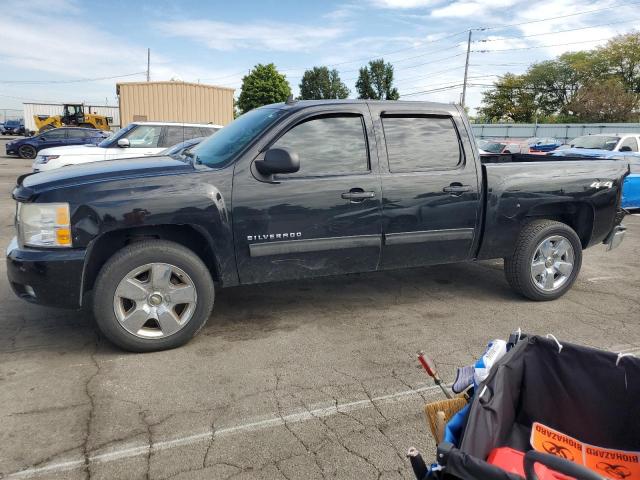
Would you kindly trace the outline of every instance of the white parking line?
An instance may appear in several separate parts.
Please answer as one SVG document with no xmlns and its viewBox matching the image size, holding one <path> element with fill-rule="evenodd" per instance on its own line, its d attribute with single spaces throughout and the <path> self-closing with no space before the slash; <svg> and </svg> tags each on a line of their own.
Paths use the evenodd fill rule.
<svg viewBox="0 0 640 480">
<path fill-rule="evenodd" d="M 404 401 L 418 396 L 422 393 L 429 393 L 441 390 L 438 386 L 433 385 L 394 393 L 369 399 L 317 408 L 310 410 L 301 410 L 280 416 L 274 414 L 268 418 L 239 424 L 225 428 L 203 431 L 186 436 L 158 442 L 151 444 L 133 445 L 109 452 L 88 456 L 89 463 L 102 463 L 140 456 L 155 452 L 193 444 L 210 440 L 215 438 L 281 426 L 285 424 L 305 422 L 314 419 L 327 417 L 341 413 L 346 413 L 371 407 L 375 404 L 380 404 Z M 30 478 L 45 474 L 49 474 L 78 469 L 85 467 L 85 461 L 83 457 L 78 456 L 73 459 L 41 466 L 30 468 L 9 474 L 2 478 L 11 479 Z"/>
</svg>

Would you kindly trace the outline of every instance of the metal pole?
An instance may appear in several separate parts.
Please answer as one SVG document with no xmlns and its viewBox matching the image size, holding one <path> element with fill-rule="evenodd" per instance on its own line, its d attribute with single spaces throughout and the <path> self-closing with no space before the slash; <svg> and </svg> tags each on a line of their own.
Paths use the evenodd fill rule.
<svg viewBox="0 0 640 480">
<path fill-rule="evenodd" d="M 146 81 L 149 82 L 150 80 L 150 48 L 148 48 L 147 51 L 147 66 L 146 77 Z"/>
<path fill-rule="evenodd" d="M 461 106 L 464 107 L 465 103 L 467 83 L 468 69 L 469 65 L 470 49 L 471 44 L 472 30 L 469 30 L 468 39 L 465 67 L 464 73 L 463 92 L 462 90 Z"/>
</svg>

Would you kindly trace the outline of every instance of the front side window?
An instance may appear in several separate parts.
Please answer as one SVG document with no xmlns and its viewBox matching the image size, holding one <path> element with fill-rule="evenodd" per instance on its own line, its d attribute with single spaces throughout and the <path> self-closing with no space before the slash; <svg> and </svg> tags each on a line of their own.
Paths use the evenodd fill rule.
<svg viewBox="0 0 640 480">
<path fill-rule="evenodd" d="M 43 136 L 46 140 L 53 140 L 64 139 L 66 135 L 66 133 L 64 129 L 54 129 L 45 133 Z"/>
<path fill-rule="evenodd" d="M 139 125 L 138 127 L 128 132 L 125 136 L 121 137 L 128 139 L 131 148 L 157 148 L 161 133 L 162 126 L 156 125 Z"/>
<path fill-rule="evenodd" d="M 369 171 L 368 153 L 363 120 L 360 115 L 337 115 L 310 119 L 297 125 L 282 136 L 271 148 L 286 148 L 298 154 L 300 161 L 300 171 L 285 177 L 291 177 L 363 173 Z"/>
<path fill-rule="evenodd" d="M 457 133 L 452 117 L 397 115 L 382 115 L 382 121 L 387 150 L 390 172 L 394 173 L 411 172 L 438 169 L 453 169 L 459 165 L 462 157 Z"/>
</svg>

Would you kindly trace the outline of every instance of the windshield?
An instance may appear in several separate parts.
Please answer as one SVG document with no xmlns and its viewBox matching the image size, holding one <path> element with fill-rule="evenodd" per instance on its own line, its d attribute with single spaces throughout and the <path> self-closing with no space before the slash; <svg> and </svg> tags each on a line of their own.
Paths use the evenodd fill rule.
<svg viewBox="0 0 640 480">
<path fill-rule="evenodd" d="M 620 140 L 620 137 L 609 136 L 605 136 L 587 135 L 589 136 L 578 137 L 573 140 L 570 144 L 572 148 L 596 149 L 612 151 Z"/>
<path fill-rule="evenodd" d="M 130 124 L 125 127 L 119 130 L 98 144 L 99 147 L 107 148 L 113 145 L 111 144 L 118 141 L 118 139 L 122 137 L 128 132 L 137 126 L 136 124 Z"/>
<path fill-rule="evenodd" d="M 20 121 L 18 120 L 9 120 L 4 124 L 7 126 L 18 126 L 20 125 Z"/>
<path fill-rule="evenodd" d="M 196 162 L 212 167 L 222 167 L 231 161 L 250 144 L 256 135 L 268 127 L 285 114 L 285 110 L 269 108 L 259 108 L 246 113 L 208 138 L 192 149 L 190 153 Z"/>
</svg>

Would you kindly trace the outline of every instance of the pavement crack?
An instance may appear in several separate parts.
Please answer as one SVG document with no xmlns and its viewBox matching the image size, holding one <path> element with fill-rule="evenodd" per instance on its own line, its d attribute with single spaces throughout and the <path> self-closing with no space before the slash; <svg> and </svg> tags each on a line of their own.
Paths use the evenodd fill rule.
<svg viewBox="0 0 640 480">
<path fill-rule="evenodd" d="M 84 461 L 83 465 L 87 480 L 91 479 L 90 452 L 89 443 L 91 438 L 92 426 L 96 404 L 94 396 L 91 390 L 91 383 L 100 373 L 100 366 L 96 358 L 97 351 L 99 346 L 99 337 L 96 336 L 95 345 L 95 350 L 90 354 L 90 358 L 95 368 L 94 373 L 90 375 L 85 383 L 85 394 L 88 399 L 88 402 L 90 406 L 87 416 L 85 431 L 86 431 L 85 439 L 83 444 L 82 451 Z"/>
</svg>

